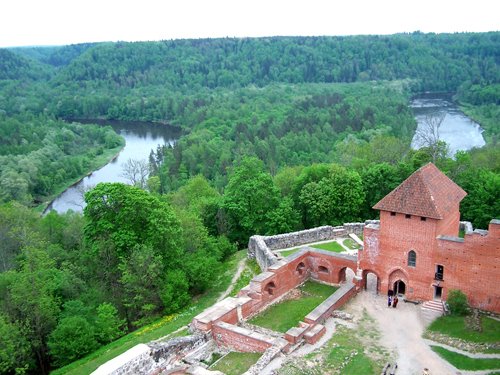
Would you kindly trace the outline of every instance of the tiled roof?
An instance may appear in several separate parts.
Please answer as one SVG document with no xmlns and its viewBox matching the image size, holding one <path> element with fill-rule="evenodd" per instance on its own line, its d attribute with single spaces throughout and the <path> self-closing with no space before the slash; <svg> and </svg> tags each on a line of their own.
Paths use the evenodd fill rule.
<svg viewBox="0 0 500 375">
<path fill-rule="evenodd" d="M 428 163 L 416 171 L 396 188 L 376 204 L 373 208 L 379 210 L 395 212 L 425 217 L 437 219 L 441 219 L 448 213 L 453 210 L 466 195 L 467 193 L 463 190 L 444 174 L 432 163 Z"/>
</svg>

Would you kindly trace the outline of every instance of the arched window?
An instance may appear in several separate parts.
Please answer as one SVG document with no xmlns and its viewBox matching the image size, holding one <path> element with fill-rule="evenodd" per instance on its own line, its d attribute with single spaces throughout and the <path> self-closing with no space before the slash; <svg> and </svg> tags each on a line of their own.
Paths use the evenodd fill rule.
<svg viewBox="0 0 500 375">
<path fill-rule="evenodd" d="M 323 273 L 329 273 L 329 272 L 328 268 L 323 266 L 319 266 L 318 268 L 318 272 Z"/>
<path fill-rule="evenodd" d="M 408 252 L 408 266 L 412 267 L 416 267 L 416 252 L 412 250 Z"/>
<path fill-rule="evenodd" d="M 273 295 L 274 294 L 274 290 L 276 287 L 275 283 L 271 281 L 267 284 L 266 285 L 264 289 L 269 295 Z"/>
<path fill-rule="evenodd" d="M 299 275 L 304 275 L 305 271 L 305 267 L 306 268 L 304 263 L 302 262 L 300 262 L 296 268 L 296 272 L 297 271 Z"/>
</svg>

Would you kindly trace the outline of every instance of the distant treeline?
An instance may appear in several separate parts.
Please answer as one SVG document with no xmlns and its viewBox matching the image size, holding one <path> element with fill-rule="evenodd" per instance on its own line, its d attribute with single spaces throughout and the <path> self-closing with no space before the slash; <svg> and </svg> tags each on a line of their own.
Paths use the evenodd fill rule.
<svg viewBox="0 0 500 375">
<path fill-rule="evenodd" d="M 387 36 L 236 38 L 184 40 L 153 42 L 81 44 L 61 47 L 0 49 L 0 97 L 0 109 L 9 113 L 28 109 L 39 113 L 47 109 L 58 117 L 103 117 L 123 119 L 169 120 L 168 102 L 153 100 L 216 88 L 234 89 L 253 85 L 261 87 L 274 83 L 300 84 L 305 83 L 328 83 L 412 79 L 412 91 L 455 91 L 465 82 L 482 85 L 499 82 L 499 56 L 500 32 L 491 33 L 433 34 L 412 33 Z M 134 101 L 117 99 L 133 96 Z"/>
</svg>

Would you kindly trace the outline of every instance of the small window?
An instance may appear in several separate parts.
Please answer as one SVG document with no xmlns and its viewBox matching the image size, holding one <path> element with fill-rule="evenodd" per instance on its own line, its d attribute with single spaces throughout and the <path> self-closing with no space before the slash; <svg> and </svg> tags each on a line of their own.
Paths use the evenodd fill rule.
<svg viewBox="0 0 500 375">
<path fill-rule="evenodd" d="M 410 214 L 406 214 L 405 217 L 406 219 L 410 219 L 411 217 L 411 215 Z"/>
<path fill-rule="evenodd" d="M 391 212 L 391 214 L 390 212 L 391 216 L 396 216 L 396 212 Z"/>
<path fill-rule="evenodd" d="M 412 250 L 408 253 L 408 266 L 412 267 L 416 267 L 416 252 Z"/>
<path fill-rule="evenodd" d="M 270 295 L 273 295 L 275 290 L 276 286 L 274 282 L 270 282 L 265 286 L 264 290 Z"/>
<path fill-rule="evenodd" d="M 322 273 L 329 273 L 329 272 L 328 268 L 323 266 L 319 266 L 318 269 L 319 272 Z"/>
<path fill-rule="evenodd" d="M 296 268 L 296 273 L 297 271 L 299 275 L 304 275 L 305 271 L 305 267 L 306 268 L 304 263 L 302 262 L 300 262 Z"/>
<path fill-rule="evenodd" d="M 426 217 L 421 217 L 420 220 L 422 221 L 426 221 Z"/>
</svg>

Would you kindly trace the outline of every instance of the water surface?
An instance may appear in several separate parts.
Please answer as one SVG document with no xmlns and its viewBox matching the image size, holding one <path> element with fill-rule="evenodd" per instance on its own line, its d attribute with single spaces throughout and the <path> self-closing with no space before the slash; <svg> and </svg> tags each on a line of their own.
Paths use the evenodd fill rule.
<svg viewBox="0 0 500 375">
<path fill-rule="evenodd" d="M 166 144 L 173 145 L 180 135 L 179 129 L 165 125 L 143 122 L 101 121 L 91 121 L 91 123 L 97 123 L 101 125 L 109 125 L 119 134 L 125 138 L 125 146 L 118 156 L 108 164 L 83 179 L 78 183 L 69 188 L 56 198 L 47 208 L 46 213 L 50 210 L 55 210 L 60 213 L 65 212 L 70 209 L 79 212 L 84 209 L 83 192 L 93 187 L 101 182 L 118 182 L 129 183 L 123 176 L 123 164 L 129 159 L 144 160 L 148 160 L 151 150 L 156 149 L 158 145 L 162 145 Z"/>
<path fill-rule="evenodd" d="M 463 113 L 458 108 L 451 100 L 451 95 L 439 94 L 424 94 L 414 98 L 411 103 L 418 125 L 418 129 L 425 128 L 425 121 L 427 116 L 437 116 L 444 115 L 444 119 L 439 128 L 439 139 L 444 141 L 448 144 L 450 156 L 454 156 L 458 150 L 468 150 L 475 147 L 481 147 L 485 145 L 485 141 L 482 134 L 483 130 L 480 125 L 472 120 Z M 415 135 L 412 141 L 412 147 L 417 149 L 422 146 Z"/>
</svg>

